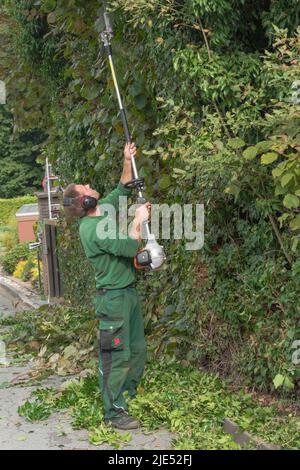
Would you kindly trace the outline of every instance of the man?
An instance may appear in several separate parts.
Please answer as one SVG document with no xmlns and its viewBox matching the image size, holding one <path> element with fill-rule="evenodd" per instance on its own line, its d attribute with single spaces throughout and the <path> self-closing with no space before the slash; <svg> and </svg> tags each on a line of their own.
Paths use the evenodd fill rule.
<svg viewBox="0 0 300 470">
<path fill-rule="evenodd" d="M 105 421 L 120 429 L 133 429 L 138 427 L 140 423 L 128 414 L 128 406 L 123 394 L 127 390 L 129 397 L 134 397 L 144 370 L 146 355 L 146 347 L 142 312 L 140 302 L 135 287 L 135 272 L 133 260 L 138 251 L 141 239 L 141 226 L 150 216 L 151 203 L 147 203 L 137 208 L 130 233 L 125 237 L 120 237 L 116 232 L 113 237 L 99 237 L 97 233 L 97 226 L 105 216 L 105 211 L 100 208 L 105 204 L 111 204 L 117 211 L 119 206 L 119 196 L 130 196 L 131 190 L 123 186 L 132 179 L 131 156 L 136 154 L 136 148 L 134 144 L 126 144 L 124 151 L 124 163 L 122 176 L 119 185 L 107 197 L 100 199 L 99 193 L 86 185 L 72 184 L 68 186 L 64 192 L 64 201 L 66 217 L 79 216 L 79 231 L 82 244 L 87 257 L 95 268 L 95 273 L 97 293 L 96 298 L 96 313 L 99 318 L 100 338 L 99 368 L 101 389 L 105 413 Z M 96 201 L 92 208 L 87 208 L 90 202 Z"/>
</svg>

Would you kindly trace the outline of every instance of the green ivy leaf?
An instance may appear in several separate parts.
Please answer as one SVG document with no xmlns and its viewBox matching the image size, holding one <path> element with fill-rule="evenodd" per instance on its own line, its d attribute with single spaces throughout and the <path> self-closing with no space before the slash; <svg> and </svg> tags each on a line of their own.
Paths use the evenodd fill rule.
<svg viewBox="0 0 300 470">
<path fill-rule="evenodd" d="M 286 220 L 290 217 L 290 214 L 288 213 L 284 213 L 283 215 L 278 218 L 279 224 L 280 222 L 280 226 L 282 229 L 283 224 L 285 221 Z"/>
<path fill-rule="evenodd" d="M 283 202 L 284 206 L 290 209 L 297 208 L 299 205 L 299 198 L 296 196 L 292 194 L 287 194 L 284 199 Z"/>
<path fill-rule="evenodd" d="M 277 153 L 273 152 L 269 152 L 261 156 L 261 162 L 263 165 L 267 165 L 272 163 L 277 160 L 277 159 L 279 155 Z"/>
<path fill-rule="evenodd" d="M 233 183 L 224 189 L 224 193 L 229 194 L 231 194 L 237 197 L 239 195 L 240 191 L 240 186 L 236 184 Z"/>
<path fill-rule="evenodd" d="M 42 2 L 41 9 L 42 11 L 46 13 L 48 13 L 52 11 L 56 8 L 57 1 L 55 0 L 45 0 Z"/>
<path fill-rule="evenodd" d="M 166 175 L 163 175 L 159 180 L 158 185 L 160 189 L 164 189 L 168 188 L 171 184 L 171 180 L 170 176 Z"/>
<path fill-rule="evenodd" d="M 244 156 L 246 160 L 252 160 L 256 157 L 258 152 L 257 153 L 257 148 L 254 146 L 250 146 L 252 147 L 249 147 L 245 150 L 243 152 L 243 156 Z"/>
<path fill-rule="evenodd" d="M 233 149 L 238 149 L 244 146 L 245 146 L 245 141 L 240 138 L 233 138 L 228 140 L 228 146 L 232 148 Z"/>
<path fill-rule="evenodd" d="M 277 184 L 275 188 L 275 196 L 282 195 L 286 193 L 286 190 L 283 188 L 282 188 L 281 184 Z"/>
<path fill-rule="evenodd" d="M 137 95 L 135 99 L 136 107 L 140 110 L 144 108 L 146 106 L 147 102 L 147 97 L 143 94 L 139 94 L 141 95 Z"/>
<path fill-rule="evenodd" d="M 280 163 L 277 167 L 272 170 L 272 174 L 274 178 L 279 177 L 280 177 L 285 170 L 286 168 L 285 162 L 283 162 L 284 164 Z"/>
<path fill-rule="evenodd" d="M 285 377 L 283 385 L 285 389 L 290 390 L 294 389 L 294 383 L 287 377 Z"/>
<path fill-rule="evenodd" d="M 86 99 L 88 100 L 92 100 L 98 97 L 100 93 L 100 87 L 95 85 L 91 85 L 93 86 L 85 86 L 81 91 L 81 96 Z"/>
<path fill-rule="evenodd" d="M 261 141 L 256 144 L 256 146 L 258 153 L 262 153 L 265 152 L 271 148 L 273 144 L 273 142 L 269 141 Z"/>
<path fill-rule="evenodd" d="M 295 217 L 291 220 L 289 225 L 290 225 L 291 230 L 293 230 L 294 231 L 299 229 L 300 231 L 300 214 L 297 214 L 296 217 Z"/>
<path fill-rule="evenodd" d="M 285 378 L 283 375 L 279 374 L 277 374 L 273 380 L 273 382 L 275 389 L 276 389 L 283 385 Z"/>
<path fill-rule="evenodd" d="M 281 179 L 281 183 L 282 187 L 285 187 L 291 180 L 294 176 L 294 174 L 292 173 L 286 173 Z"/>
<path fill-rule="evenodd" d="M 131 95 L 135 97 L 141 94 L 142 94 L 142 87 L 140 82 L 135 82 L 134 84 L 130 86 L 128 90 Z"/>
</svg>

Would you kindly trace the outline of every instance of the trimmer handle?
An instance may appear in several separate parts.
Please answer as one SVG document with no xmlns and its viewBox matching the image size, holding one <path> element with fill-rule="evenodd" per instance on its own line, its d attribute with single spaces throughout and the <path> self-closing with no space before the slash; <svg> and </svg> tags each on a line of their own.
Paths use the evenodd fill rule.
<svg viewBox="0 0 300 470">
<path fill-rule="evenodd" d="M 134 178 L 125 184 L 125 187 L 128 188 L 138 188 L 139 191 L 143 190 L 145 186 L 145 182 L 144 178 Z"/>
</svg>

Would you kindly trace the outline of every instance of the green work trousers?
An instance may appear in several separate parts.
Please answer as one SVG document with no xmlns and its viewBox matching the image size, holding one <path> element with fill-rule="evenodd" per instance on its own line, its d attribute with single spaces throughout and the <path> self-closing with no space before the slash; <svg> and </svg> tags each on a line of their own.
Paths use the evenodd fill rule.
<svg viewBox="0 0 300 470">
<path fill-rule="evenodd" d="M 100 332 L 99 376 L 106 419 L 116 417 L 123 411 L 128 411 L 127 404 L 123 394 L 127 390 L 129 397 L 134 397 L 145 367 L 146 355 L 146 345 L 144 333 L 144 327 L 142 311 L 140 301 L 135 287 L 129 287 L 122 289 L 108 290 L 104 294 L 96 296 L 96 313 L 100 320 L 99 324 Z"/>
</svg>

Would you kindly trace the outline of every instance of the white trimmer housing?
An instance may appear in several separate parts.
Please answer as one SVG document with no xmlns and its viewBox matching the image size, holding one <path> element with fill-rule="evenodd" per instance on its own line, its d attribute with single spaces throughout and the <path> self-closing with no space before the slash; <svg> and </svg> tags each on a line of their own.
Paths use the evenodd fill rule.
<svg viewBox="0 0 300 470">
<path fill-rule="evenodd" d="M 166 259 L 163 248 L 161 245 L 159 245 L 155 238 L 154 234 L 149 234 L 147 242 L 145 248 L 145 250 L 149 251 L 151 256 L 151 262 L 150 266 L 152 270 L 156 270 L 160 268 L 164 263 Z"/>
</svg>

